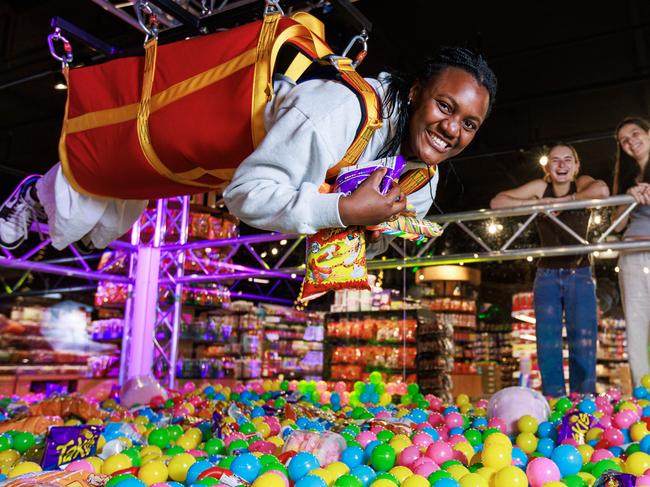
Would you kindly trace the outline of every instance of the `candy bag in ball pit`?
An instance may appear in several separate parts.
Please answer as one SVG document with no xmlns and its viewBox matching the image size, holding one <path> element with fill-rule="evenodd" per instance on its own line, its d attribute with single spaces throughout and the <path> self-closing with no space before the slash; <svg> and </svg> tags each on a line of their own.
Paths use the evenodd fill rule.
<svg viewBox="0 0 650 487">
<path fill-rule="evenodd" d="M 26 474 L 16 478 L 0 481 L 0 487 L 32 487 L 36 486 L 43 487 L 103 487 L 107 484 L 111 477 L 107 475 L 99 474 L 94 474 L 81 470 L 75 471 L 59 471 L 41 472 Z"/>
<path fill-rule="evenodd" d="M 365 236 L 363 230 L 358 227 L 350 227 L 345 229 L 332 229 L 322 230 L 314 235 L 308 237 L 308 253 L 306 267 L 306 274 L 303 282 L 299 302 L 305 302 L 319 297 L 331 290 L 344 289 L 369 289 L 365 253 Z"/>
<path fill-rule="evenodd" d="M 618 472 L 611 470 L 613 471 L 608 471 L 601 475 L 594 484 L 594 487 L 634 487 L 636 484 L 636 477 L 631 474 L 626 474 Z"/>
<path fill-rule="evenodd" d="M 341 454 L 347 445 L 345 439 L 340 435 L 331 431 L 317 432 L 300 430 L 296 430 L 288 436 L 282 449 L 283 453 L 290 451 L 311 453 L 317 458 L 321 467 L 324 467 L 334 462 L 339 461 Z"/>
</svg>

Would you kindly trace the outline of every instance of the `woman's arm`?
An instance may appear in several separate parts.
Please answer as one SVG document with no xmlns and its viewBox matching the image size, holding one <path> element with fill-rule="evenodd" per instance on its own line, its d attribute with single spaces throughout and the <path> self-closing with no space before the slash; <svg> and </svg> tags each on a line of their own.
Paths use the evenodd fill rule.
<svg viewBox="0 0 650 487">
<path fill-rule="evenodd" d="M 575 199 L 600 199 L 609 197 L 610 193 L 608 186 L 604 181 L 595 179 L 589 176 L 583 175 L 578 178 L 576 182 L 576 188 Z"/>
<path fill-rule="evenodd" d="M 646 183 L 639 183 L 627 190 L 626 194 L 633 196 L 633 197 L 638 204 L 650 205 L 650 184 Z M 613 222 L 624 212 L 627 207 L 626 205 L 622 205 L 615 208 L 611 218 Z M 625 218 L 624 218 L 614 230 L 617 232 L 624 230 L 628 223 L 629 219 L 629 215 Z"/>
<path fill-rule="evenodd" d="M 536 179 L 516 188 L 500 192 L 490 201 L 490 207 L 494 209 L 531 205 L 540 203 L 540 198 L 542 197 L 546 187 L 546 183 L 541 179 Z"/>
</svg>

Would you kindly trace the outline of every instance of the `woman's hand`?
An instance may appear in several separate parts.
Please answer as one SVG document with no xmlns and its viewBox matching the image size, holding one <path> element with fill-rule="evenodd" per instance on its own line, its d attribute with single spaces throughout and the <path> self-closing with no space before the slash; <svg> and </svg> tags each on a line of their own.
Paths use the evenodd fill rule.
<svg viewBox="0 0 650 487">
<path fill-rule="evenodd" d="M 637 203 L 644 205 L 650 205 L 650 184 L 642 182 L 631 188 L 627 191 L 627 194 L 632 196 Z"/>
<path fill-rule="evenodd" d="M 539 204 L 544 204 L 544 205 L 548 204 L 561 203 L 566 202 L 573 201 L 573 199 L 571 195 L 565 195 L 567 196 L 557 197 L 546 197 L 539 200 Z"/>
<path fill-rule="evenodd" d="M 383 168 L 375 171 L 352 193 L 348 196 L 344 196 L 339 199 L 339 212 L 341 220 L 346 226 L 360 226 L 375 225 L 386 221 L 402 212 L 406 206 L 406 197 L 399 186 L 394 185 L 386 195 L 380 194 L 379 187 L 387 169 Z"/>
</svg>

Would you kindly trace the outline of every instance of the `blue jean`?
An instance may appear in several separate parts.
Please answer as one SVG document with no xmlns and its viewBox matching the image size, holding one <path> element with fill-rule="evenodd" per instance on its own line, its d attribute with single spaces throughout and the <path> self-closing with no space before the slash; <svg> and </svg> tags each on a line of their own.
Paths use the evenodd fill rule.
<svg viewBox="0 0 650 487">
<path fill-rule="evenodd" d="M 564 379 L 562 354 L 563 348 L 562 334 L 563 322 L 563 314 L 566 322 L 569 353 L 569 382 L 571 392 L 584 393 L 594 393 L 596 380 L 597 310 L 594 281 L 589 267 L 573 268 L 538 268 L 534 285 L 537 349 L 537 357 L 542 379 L 542 388 L 545 395 L 559 397 L 566 394 Z"/>
</svg>

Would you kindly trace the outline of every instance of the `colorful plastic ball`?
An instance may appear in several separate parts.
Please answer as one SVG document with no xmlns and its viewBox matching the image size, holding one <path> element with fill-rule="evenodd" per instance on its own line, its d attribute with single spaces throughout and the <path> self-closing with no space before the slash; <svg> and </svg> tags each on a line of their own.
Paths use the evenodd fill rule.
<svg viewBox="0 0 650 487">
<path fill-rule="evenodd" d="M 644 474 L 650 467 L 650 456 L 646 453 L 640 451 L 631 454 L 626 460 L 624 469 L 626 473 L 632 474 L 636 476 L 640 476 Z"/>
<path fill-rule="evenodd" d="M 412 475 L 406 479 L 401 483 L 401 487 L 430 487 L 429 481 L 425 477 L 418 475 Z"/>
<path fill-rule="evenodd" d="M 354 476 L 350 474 L 345 474 L 337 479 L 334 483 L 334 487 L 363 487 L 361 480 Z"/>
<path fill-rule="evenodd" d="M 18 432 L 13 435 L 13 443 L 12 448 L 21 453 L 25 453 L 28 449 L 35 445 L 35 438 L 33 434 L 28 432 Z"/>
<path fill-rule="evenodd" d="M 533 432 L 522 432 L 517 436 L 516 441 L 516 445 L 527 454 L 530 454 L 536 451 L 538 443 L 538 439 Z"/>
<path fill-rule="evenodd" d="M 444 478 L 437 480 L 435 483 L 431 484 L 431 487 L 459 487 L 459 484 L 455 479 L 451 478 Z"/>
<path fill-rule="evenodd" d="M 512 447 L 501 445 L 487 445 L 484 449 L 481 455 L 482 463 L 486 466 L 493 468 L 497 471 L 512 464 Z"/>
<path fill-rule="evenodd" d="M 151 445 L 157 446 L 162 449 L 166 449 L 169 444 L 170 440 L 170 432 L 166 429 L 154 429 L 149 433 L 148 440 L 148 444 Z"/>
<path fill-rule="evenodd" d="M 518 447 L 513 447 L 511 454 L 512 458 L 512 465 L 525 469 L 527 465 L 528 461 L 528 456 L 523 450 Z"/>
<path fill-rule="evenodd" d="M 353 446 L 345 449 L 341 454 L 340 461 L 344 463 L 351 469 L 352 469 L 362 464 L 364 459 L 364 451 L 359 447 Z"/>
<path fill-rule="evenodd" d="M 148 486 L 156 483 L 165 482 L 168 478 L 169 474 L 167 466 L 163 461 L 155 460 L 147 463 L 141 467 L 138 472 L 138 478 L 144 482 Z"/>
<path fill-rule="evenodd" d="M 555 442 L 550 438 L 543 438 L 539 440 L 536 451 L 545 457 L 550 457 L 555 447 Z"/>
<path fill-rule="evenodd" d="M 288 465 L 289 478 L 295 482 L 312 471 L 320 467 L 320 464 L 318 460 L 313 454 L 306 452 L 301 452 L 291 458 L 291 459 Z"/>
<path fill-rule="evenodd" d="M 526 474 L 530 483 L 531 487 L 542 487 L 545 483 L 553 481 L 559 481 L 561 478 L 561 474 L 557 465 L 550 459 L 542 457 L 538 457 L 530 461 L 526 470 Z"/>
<path fill-rule="evenodd" d="M 126 469 L 132 466 L 130 458 L 126 455 L 122 453 L 118 453 L 110 456 L 106 459 L 102 465 L 101 469 L 101 473 L 108 475 L 111 475 L 116 472 L 122 470 Z"/>
<path fill-rule="evenodd" d="M 528 479 L 526 473 L 520 468 L 513 466 L 508 466 L 498 471 L 493 478 L 493 483 L 494 487 L 528 487 Z"/>
<path fill-rule="evenodd" d="M 555 448 L 551 456 L 551 460 L 556 464 L 560 471 L 562 477 L 576 474 L 581 470 L 583 463 L 583 459 L 579 450 L 574 446 L 566 444 L 562 444 Z"/>
<path fill-rule="evenodd" d="M 534 433 L 537 431 L 539 424 L 536 418 L 530 415 L 521 416 L 517 422 L 517 430 L 521 433 Z"/>
<path fill-rule="evenodd" d="M 584 479 L 577 474 L 573 475 L 566 476 L 562 478 L 562 482 L 568 487 L 587 487 L 588 484 L 586 483 Z"/>
<path fill-rule="evenodd" d="M 365 465 L 360 465 L 350 470 L 350 475 L 357 477 L 361 482 L 364 487 L 368 487 L 374 480 L 377 475 L 375 471 L 369 466 Z"/>
<path fill-rule="evenodd" d="M 306 475 L 296 482 L 294 487 L 327 487 L 327 483 L 321 478 L 317 476 L 311 475 Z M 267 484 L 259 483 L 260 487 L 267 487 Z M 277 486 L 280 487 L 285 487 L 283 486 Z"/>
<path fill-rule="evenodd" d="M 370 462 L 373 468 L 378 471 L 388 471 L 395 465 L 396 457 L 395 449 L 391 446 L 386 444 L 378 444 L 373 450 L 370 458 Z"/>
<path fill-rule="evenodd" d="M 451 446 L 446 442 L 442 440 L 437 440 L 430 444 L 426 451 L 426 456 L 434 460 L 438 464 L 440 465 L 449 460 L 453 458 L 453 450 Z"/>
<path fill-rule="evenodd" d="M 85 459 L 81 459 L 72 462 L 66 466 L 65 471 L 84 471 L 90 473 L 96 473 L 95 467 L 93 464 Z"/>
<path fill-rule="evenodd" d="M 189 470 L 188 470 L 185 482 L 188 484 L 191 484 L 198 480 L 201 473 L 210 468 L 214 466 L 212 463 L 206 460 L 200 460 L 190 466 Z"/>
<path fill-rule="evenodd" d="M 461 478 L 459 481 L 460 487 L 489 487 L 489 483 L 484 477 L 477 473 L 469 473 Z"/>
<path fill-rule="evenodd" d="M 40 465 L 34 462 L 29 461 L 25 461 L 17 464 L 9 471 L 8 478 L 12 478 L 20 476 L 28 473 L 39 472 L 43 470 Z"/>
<path fill-rule="evenodd" d="M 179 453 L 171 458 L 168 467 L 169 476 L 172 480 L 180 482 L 185 482 L 189 468 L 197 461 L 194 457 L 188 453 Z"/>
<path fill-rule="evenodd" d="M 0 435 L 0 452 L 2 452 L 7 450 L 11 448 L 12 444 L 12 437 L 6 434 L 2 434 L 4 435 Z"/>
</svg>

